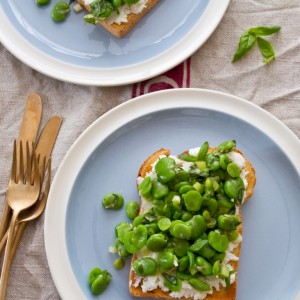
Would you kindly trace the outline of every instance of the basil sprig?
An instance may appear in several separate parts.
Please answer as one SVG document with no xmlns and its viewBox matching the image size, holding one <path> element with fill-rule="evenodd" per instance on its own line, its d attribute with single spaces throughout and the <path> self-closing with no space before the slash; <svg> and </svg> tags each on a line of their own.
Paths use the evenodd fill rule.
<svg viewBox="0 0 300 300">
<path fill-rule="evenodd" d="M 275 59 L 275 53 L 272 44 L 266 40 L 261 37 L 264 36 L 269 36 L 281 30 L 281 26 L 276 26 L 266 27 L 262 26 L 248 29 L 247 31 L 243 32 L 240 38 L 238 48 L 234 54 L 232 62 L 239 60 L 241 58 L 254 46 L 257 40 L 258 47 L 261 53 L 265 58 L 262 62 L 267 63 Z"/>
</svg>

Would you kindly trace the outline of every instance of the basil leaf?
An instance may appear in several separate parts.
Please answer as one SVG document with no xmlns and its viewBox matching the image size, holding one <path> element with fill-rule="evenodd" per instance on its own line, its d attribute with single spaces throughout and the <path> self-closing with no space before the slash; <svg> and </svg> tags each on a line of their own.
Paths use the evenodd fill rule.
<svg viewBox="0 0 300 300">
<path fill-rule="evenodd" d="M 242 57 L 252 48 L 256 41 L 256 35 L 253 34 L 248 32 L 249 31 L 246 31 L 241 35 L 238 48 L 234 56 L 232 61 L 234 62 L 236 61 Z"/>
<path fill-rule="evenodd" d="M 260 27 L 250 28 L 248 31 L 248 32 L 257 36 L 268 36 L 279 31 L 280 31 L 281 27 L 279 26 L 273 26 L 271 27 Z"/>
<path fill-rule="evenodd" d="M 270 42 L 260 37 L 258 37 L 257 40 L 258 46 L 262 55 L 267 59 L 263 60 L 264 63 L 267 63 L 275 59 L 275 53 L 273 47 Z"/>
</svg>

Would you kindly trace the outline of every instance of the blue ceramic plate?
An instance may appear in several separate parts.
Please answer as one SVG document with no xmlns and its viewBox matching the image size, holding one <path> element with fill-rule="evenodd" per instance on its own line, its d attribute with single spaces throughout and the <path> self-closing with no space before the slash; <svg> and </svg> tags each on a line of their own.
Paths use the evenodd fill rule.
<svg viewBox="0 0 300 300">
<path fill-rule="evenodd" d="M 126 37 L 119 39 L 106 32 L 102 27 L 85 24 L 83 20 L 84 11 L 77 14 L 72 10 L 66 21 L 62 23 L 56 23 L 52 21 L 50 15 L 52 6 L 57 0 L 44 7 L 38 7 L 33 0 L 23 0 L 21 5 L 19 0 L 8 0 L 0 2 L 0 41 L 18 58 L 33 68 L 50 76 L 66 81 L 83 84 L 94 85 L 117 85 L 139 81 L 152 77 L 167 70 L 183 61 L 201 46 L 216 28 L 225 12 L 230 0 L 174 0 L 170 1 L 162 0 Z"/>
<path fill-rule="evenodd" d="M 78 139 L 69 151 L 60 166 L 53 182 L 46 213 L 45 228 L 46 249 L 51 273 L 60 294 L 64 299 L 92 299 L 87 282 L 89 272 L 95 265 L 107 269 L 112 273 L 113 279 L 105 294 L 105 299 L 132 299 L 128 292 L 128 280 L 129 264 L 121 271 L 114 270 L 113 265 L 114 256 L 108 253 L 108 247 L 114 243 L 114 226 L 119 222 L 126 219 L 125 210 L 115 211 L 106 211 L 101 204 L 101 199 L 105 193 L 114 192 L 123 194 L 127 201 L 139 199 L 136 187 L 136 178 L 139 167 L 145 158 L 161 147 L 169 148 L 174 155 L 187 149 L 201 145 L 207 139 L 213 147 L 226 139 L 235 139 L 238 146 L 255 167 L 257 175 L 257 183 L 253 197 L 243 206 L 244 233 L 238 280 L 238 299 L 246 300 L 261 299 L 293 299 L 300 288 L 300 238 L 300 199 L 300 143 L 296 136 L 284 125 L 264 110 L 244 100 L 228 95 L 212 91 L 192 89 L 180 89 L 149 94 L 127 102 L 106 113 L 88 128 Z"/>
</svg>

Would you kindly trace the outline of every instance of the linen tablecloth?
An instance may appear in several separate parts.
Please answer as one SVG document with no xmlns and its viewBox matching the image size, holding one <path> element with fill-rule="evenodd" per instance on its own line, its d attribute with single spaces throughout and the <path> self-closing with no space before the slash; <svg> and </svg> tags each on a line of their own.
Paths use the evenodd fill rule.
<svg viewBox="0 0 300 300">
<path fill-rule="evenodd" d="M 82 86 L 63 82 L 50 78 L 28 67 L 13 56 L 0 43 L 0 146 L 1 150 L 0 185 L 0 209 L 3 203 L 9 174 L 13 139 L 17 138 L 26 98 L 29 93 L 36 92 L 40 94 L 43 100 L 42 126 L 54 113 L 63 116 L 63 123 L 52 156 L 52 166 L 54 175 L 66 152 L 82 132 L 94 121 L 107 111 L 133 97 L 161 89 L 186 87 L 211 89 L 235 95 L 258 105 L 278 118 L 300 138 L 300 38 L 299 32 L 300 0 L 232 0 L 226 13 L 219 26 L 206 43 L 191 57 L 169 72 L 143 82 L 112 88 Z M 39 220 L 27 226 L 12 265 L 7 295 L 7 299 L 60 299 L 50 274 L 45 252 L 43 229 L 44 215 Z M 275 48 L 276 60 L 266 65 L 262 63 L 262 57 L 257 48 L 252 49 L 248 55 L 239 62 L 231 63 L 232 57 L 236 49 L 240 35 L 246 29 L 262 25 L 278 25 L 282 27 L 281 31 L 269 38 Z"/>
</svg>

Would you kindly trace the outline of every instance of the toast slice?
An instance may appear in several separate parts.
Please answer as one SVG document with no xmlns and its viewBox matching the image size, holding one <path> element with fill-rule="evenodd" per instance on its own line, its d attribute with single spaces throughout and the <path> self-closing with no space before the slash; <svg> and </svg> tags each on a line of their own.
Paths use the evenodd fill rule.
<svg viewBox="0 0 300 300">
<path fill-rule="evenodd" d="M 138 285 L 134 284 L 137 277 L 133 269 L 133 262 L 137 259 L 137 255 L 135 253 L 132 258 L 129 279 L 129 290 L 131 295 L 135 297 L 140 297 L 164 299 L 173 299 L 169 292 L 164 291 L 159 288 L 149 291 L 143 293 L 142 286 L 143 278 Z M 240 154 L 244 159 L 245 176 L 248 183 L 245 189 L 243 203 L 249 200 L 253 193 L 256 182 L 255 170 L 249 161 L 240 150 L 235 149 L 233 151 Z M 215 300 L 227 300 L 236 298 L 237 288 L 237 273 L 234 281 L 227 289 L 220 285 L 218 291 L 214 289 L 212 294 L 208 294 L 203 298 L 198 298 L 196 299 Z M 138 176 L 144 178 L 152 169 L 153 163 L 157 161 L 162 155 L 169 156 L 171 152 L 167 149 L 161 148 L 146 159 L 141 166 L 138 173 Z M 241 248 L 241 240 L 238 245 L 234 248 L 233 253 L 239 259 Z M 229 262 L 233 269 L 237 271 L 239 260 L 234 260 Z M 141 199 L 140 214 L 144 213 L 145 205 Z M 176 299 L 185 300 L 194 300 L 194 297 L 182 297 L 180 298 L 176 297 Z M 242 220 L 242 210 L 238 208 L 236 215 Z M 242 222 L 236 229 L 239 234 L 242 235 Z M 210 147 L 209 152 L 213 151 Z M 187 151 L 182 154 L 186 154 L 189 152 Z"/>
<path fill-rule="evenodd" d="M 106 20 L 100 22 L 99 24 L 116 37 L 121 38 L 128 34 L 138 23 L 145 15 L 157 5 L 160 0 L 147 0 L 146 6 L 145 6 L 141 12 L 137 14 L 133 13 L 129 14 L 127 17 L 127 21 L 128 22 L 119 24 L 117 23 L 111 23 Z M 90 5 L 85 4 L 85 0 L 77 0 L 77 2 L 89 12 L 91 12 L 91 8 Z"/>
</svg>

